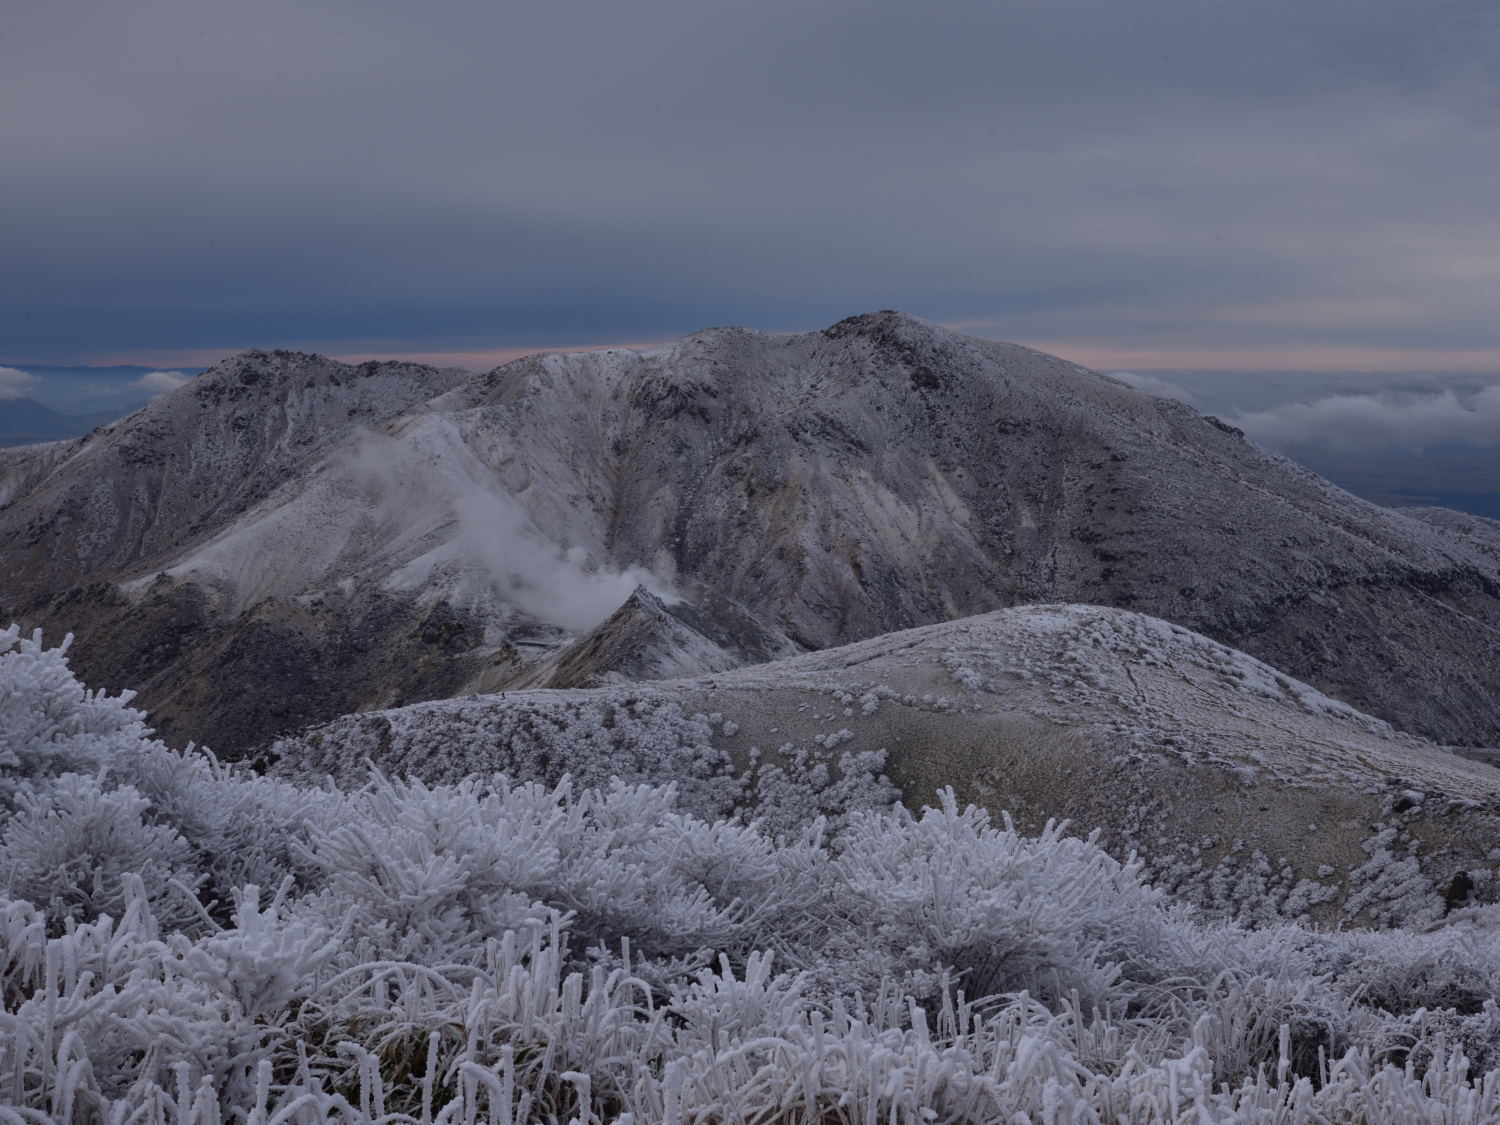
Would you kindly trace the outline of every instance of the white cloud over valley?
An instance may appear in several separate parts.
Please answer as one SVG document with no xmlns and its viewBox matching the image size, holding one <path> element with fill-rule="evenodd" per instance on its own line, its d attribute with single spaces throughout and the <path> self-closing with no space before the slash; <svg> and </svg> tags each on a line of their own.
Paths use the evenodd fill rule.
<svg viewBox="0 0 1500 1125">
<path fill-rule="evenodd" d="M 19 369 L 11 367 L 0 367 L 0 401 L 17 399 L 29 395 L 41 381 L 37 377 Z"/>
<path fill-rule="evenodd" d="M 1289 447 L 1317 445 L 1349 451 L 1404 448 L 1417 451 L 1434 445 L 1456 443 L 1480 446 L 1500 445 L 1500 381 L 1465 396 L 1449 388 L 1433 393 L 1337 395 L 1310 402 L 1291 403 L 1237 416 L 1233 421 L 1255 439 L 1270 445 Z"/>
</svg>

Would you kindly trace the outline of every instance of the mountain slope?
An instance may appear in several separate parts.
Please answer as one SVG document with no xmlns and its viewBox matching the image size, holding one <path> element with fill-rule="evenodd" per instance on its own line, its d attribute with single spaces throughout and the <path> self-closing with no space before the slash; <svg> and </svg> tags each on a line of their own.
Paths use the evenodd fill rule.
<svg viewBox="0 0 1500 1125">
<path fill-rule="evenodd" d="M 491 770 L 554 781 L 567 772 L 583 785 L 673 779 L 698 815 L 725 815 L 733 804 L 780 818 L 788 808 L 836 815 L 880 801 L 882 769 L 915 807 L 944 785 L 1036 831 L 1052 817 L 1103 830 L 1110 850 L 1145 854 L 1156 881 L 1213 908 L 1262 921 L 1278 915 L 1411 921 L 1437 917 L 1470 884 L 1491 898 L 1490 851 L 1500 825 L 1500 771 L 1416 741 L 1235 650 L 1166 622 L 1115 609 L 1053 604 L 1011 609 L 708 677 L 580 691 L 526 691 L 471 697 L 345 717 L 276 744 L 273 752 L 283 773 L 357 781 L 370 761 L 389 773 L 446 782 Z"/>
<path fill-rule="evenodd" d="M 217 366 L 201 377 L 100 431 L 67 443 L 65 456 L 21 494 L 4 489 L 6 529 L 21 537 L 0 561 L 6 590 L 12 596 L 56 591 L 97 579 L 111 580 L 166 560 L 238 516 L 358 427 L 377 425 L 451 386 L 468 373 L 395 363 L 348 366 L 323 358 L 288 352 L 246 352 Z"/>
<path fill-rule="evenodd" d="M 1412 507 L 1399 509 L 1402 514 L 1427 524 L 1468 538 L 1476 542 L 1485 553 L 1493 557 L 1500 557 L 1500 521 L 1442 507 Z"/>
<path fill-rule="evenodd" d="M 144 696 L 161 705 L 161 730 L 179 741 L 203 739 L 208 721 L 222 722 L 226 750 L 256 741 L 258 731 L 293 725 L 362 705 L 342 671 L 359 663 L 358 653 L 395 651 L 410 633 L 445 629 L 442 613 L 406 615 L 378 602 L 341 624 L 326 645 L 315 642 L 316 608 L 277 596 L 242 613 L 227 612 L 221 586 L 164 579 L 166 569 L 327 457 L 331 448 L 457 384 L 468 372 L 401 363 L 341 364 L 321 357 L 279 351 L 242 353 L 124 419 L 77 440 L 0 452 L 0 616 L 80 636 L 75 659 L 110 684 L 142 683 Z M 442 669 L 403 654 L 393 660 L 393 678 L 411 685 L 409 699 L 442 692 L 448 682 Z M 278 560 L 254 549 L 237 561 L 250 573 L 275 570 Z M 321 529 L 313 525 L 303 537 L 315 541 Z"/>
<path fill-rule="evenodd" d="M 52 628 L 89 626 L 75 660 L 92 681 L 135 686 L 173 737 L 214 735 L 227 750 L 245 749 L 266 733 L 338 713 L 537 679 L 539 658 L 600 624 L 640 586 L 690 606 L 731 605 L 762 633 L 810 650 L 1016 604 L 1064 600 L 1129 607 L 1200 630 L 1406 728 L 1452 743 L 1500 743 L 1500 565 L 1476 540 L 1358 500 L 1210 418 L 1031 349 L 963 336 L 896 313 L 872 313 L 802 336 L 714 328 L 658 350 L 530 357 L 477 377 L 385 365 L 369 373 L 309 357 L 249 352 L 197 380 L 225 400 L 184 402 L 188 387 L 106 433 L 111 456 L 94 459 L 84 442 L 0 514 L 2 609 Z M 345 384 L 320 414 L 304 410 L 307 381 Z M 227 687 L 264 668 L 287 671 L 263 691 Z M 179 415 L 204 429 L 181 454 Z M 713 641 L 737 662 L 770 654 Z M 253 387 L 253 411 L 234 397 Z"/>
</svg>

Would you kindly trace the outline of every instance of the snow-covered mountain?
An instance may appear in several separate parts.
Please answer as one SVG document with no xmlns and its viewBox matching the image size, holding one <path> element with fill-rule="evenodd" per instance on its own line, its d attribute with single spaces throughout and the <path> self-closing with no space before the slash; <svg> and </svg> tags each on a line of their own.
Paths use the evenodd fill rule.
<svg viewBox="0 0 1500 1125">
<path fill-rule="evenodd" d="M 93 683 L 138 687 L 164 732 L 241 751 L 279 730 L 353 711 L 516 685 L 581 684 L 753 662 L 1031 602 L 1086 602 L 1141 610 L 1228 643 L 1400 727 L 1455 744 L 1500 743 L 1500 564 L 1479 538 L 1362 502 L 1196 411 L 1027 348 L 968 337 L 889 311 L 799 336 L 714 328 L 657 350 L 531 357 L 478 376 L 393 363 L 350 367 L 296 353 L 244 353 L 97 436 L 0 454 L 0 617 L 81 633 L 73 659 Z"/>
</svg>

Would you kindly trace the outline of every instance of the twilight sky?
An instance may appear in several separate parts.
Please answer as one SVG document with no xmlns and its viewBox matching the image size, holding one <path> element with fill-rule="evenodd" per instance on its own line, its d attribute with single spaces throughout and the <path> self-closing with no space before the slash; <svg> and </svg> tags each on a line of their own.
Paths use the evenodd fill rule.
<svg viewBox="0 0 1500 1125">
<path fill-rule="evenodd" d="M 54 0 L 0 8 L 0 363 L 200 365 L 247 346 L 295 346 L 344 356 L 407 355 L 484 365 L 539 347 L 658 341 L 716 323 L 800 331 L 887 306 L 1107 368 L 1500 372 L 1500 7 L 1491 0 L 793 0 L 482 0 Z"/>
</svg>

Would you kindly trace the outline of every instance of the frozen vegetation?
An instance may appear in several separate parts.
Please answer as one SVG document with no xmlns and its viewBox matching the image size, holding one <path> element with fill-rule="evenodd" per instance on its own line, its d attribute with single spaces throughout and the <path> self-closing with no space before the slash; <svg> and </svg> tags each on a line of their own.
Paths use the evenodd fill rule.
<svg viewBox="0 0 1500 1125">
<path fill-rule="evenodd" d="M 878 774 L 859 785 L 876 807 L 852 808 L 835 823 L 760 795 L 762 819 L 687 812 L 677 786 L 640 780 L 541 783 L 522 754 L 512 775 L 477 774 L 442 785 L 375 774 L 337 786 L 257 774 L 158 743 L 126 698 L 88 692 L 69 672 L 63 652 L 10 628 L 0 644 L 0 1121 L 1009 1122 L 1475 1122 L 1500 1117 L 1500 1011 L 1493 998 L 1500 968 L 1495 908 L 1456 909 L 1421 929 L 1324 931 L 1280 922 L 1252 929 L 1199 914 L 1146 883 L 1141 869 L 1054 825 L 1031 836 L 941 792 L 918 814 L 884 802 Z M 718 800 L 708 767 L 682 779 L 698 808 Z M 830 734 L 867 705 L 852 694 Z"/>
</svg>

